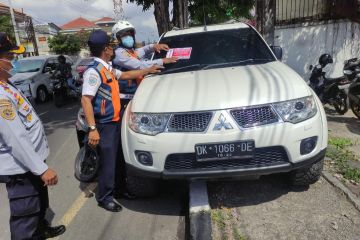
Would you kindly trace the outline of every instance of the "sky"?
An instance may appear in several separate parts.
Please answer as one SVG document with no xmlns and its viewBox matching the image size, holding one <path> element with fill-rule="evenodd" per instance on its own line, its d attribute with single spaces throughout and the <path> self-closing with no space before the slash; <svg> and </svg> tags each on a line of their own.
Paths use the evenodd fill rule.
<svg viewBox="0 0 360 240">
<path fill-rule="evenodd" d="M 19 9 L 23 8 L 24 13 L 33 17 L 34 24 L 41 23 L 52 22 L 59 26 L 60 26 L 80 16 L 89 20 L 95 20 L 104 17 L 114 17 L 113 10 L 113 0 L 12 0 L 13 8 Z M 142 11 L 142 7 L 131 3 L 126 3 L 126 0 L 122 0 L 125 17 L 135 26 L 137 33 L 136 35 L 137 41 L 157 40 L 158 36 L 156 24 L 152 9 L 145 12 Z M 0 0 L 1 3 L 8 5 L 8 0 Z"/>
</svg>

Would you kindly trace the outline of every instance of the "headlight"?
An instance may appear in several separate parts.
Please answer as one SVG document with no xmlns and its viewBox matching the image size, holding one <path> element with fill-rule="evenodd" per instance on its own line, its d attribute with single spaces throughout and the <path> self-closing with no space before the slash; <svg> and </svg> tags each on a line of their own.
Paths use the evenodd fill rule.
<svg viewBox="0 0 360 240">
<path fill-rule="evenodd" d="M 135 113 L 130 113 L 130 128 L 134 131 L 138 133 L 154 136 L 164 131 L 170 117 L 170 114 L 157 114 Z"/>
<path fill-rule="evenodd" d="M 297 123 L 303 121 L 312 117 L 317 113 L 317 109 L 315 99 L 311 96 L 303 98 L 288 101 L 279 103 L 273 105 L 275 109 L 285 122 Z"/>
</svg>

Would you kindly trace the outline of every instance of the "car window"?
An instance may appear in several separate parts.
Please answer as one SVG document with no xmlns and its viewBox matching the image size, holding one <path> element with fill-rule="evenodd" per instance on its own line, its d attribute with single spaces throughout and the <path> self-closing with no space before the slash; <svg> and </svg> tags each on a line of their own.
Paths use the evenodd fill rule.
<svg viewBox="0 0 360 240">
<path fill-rule="evenodd" d="M 191 47 L 192 50 L 190 59 L 182 59 L 173 64 L 165 65 L 164 73 L 169 72 L 178 72 L 203 69 L 213 67 L 226 67 L 227 64 L 233 66 L 250 63 L 252 64 L 268 62 L 276 60 L 265 43 L 253 29 L 249 28 L 241 28 L 239 29 L 224 30 L 218 31 L 213 31 L 182 35 L 169 37 L 165 37 L 160 40 L 160 43 L 168 44 L 170 48 L 184 48 Z M 166 57 L 166 52 L 162 51 L 162 52 L 154 55 L 154 58 L 157 59 Z"/>
<path fill-rule="evenodd" d="M 42 63 L 43 65 L 44 60 L 39 60 L 23 59 L 18 61 L 17 69 L 17 73 L 37 72 L 41 69 Z"/>
<path fill-rule="evenodd" d="M 53 71 L 56 70 L 59 63 L 57 59 L 55 58 L 51 58 L 49 59 L 48 59 L 45 65 L 44 70 L 45 68 L 49 68 Z"/>
</svg>

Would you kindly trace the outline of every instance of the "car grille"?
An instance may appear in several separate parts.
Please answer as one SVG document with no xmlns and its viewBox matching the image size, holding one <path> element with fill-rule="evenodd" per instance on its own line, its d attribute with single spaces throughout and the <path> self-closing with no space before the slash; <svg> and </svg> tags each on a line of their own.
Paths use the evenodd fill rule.
<svg viewBox="0 0 360 240">
<path fill-rule="evenodd" d="M 200 113 L 194 113 L 176 114 L 172 115 L 169 122 L 168 127 L 168 131 L 171 132 L 202 132 L 206 130 L 207 126 L 208 126 L 213 114 L 210 112 L 204 112 Z"/>
<path fill-rule="evenodd" d="M 247 128 L 260 125 L 268 124 L 276 122 L 279 120 L 273 109 L 269 106 L 263 106 L 261 107 L 239 109 L 231 110 L 230 112 L 233 117 L 239 125 L 239 126 L 243 128 Z"/>
<path fill-rule="evenodd" d="M 195 153 L 176 154 L 172 154 L 167 157 L 164 169 L 170 172 L 172 171 L 179 172 L 177 171 L 198 170 L 209 170 L 224 169 L 222 170 L 231 169 L 237 169 L 260 168 L 274 166 L 285 164 L 289 163 L 288 159 L 287 154 L 284 148 L 279 146 L 273 146 L 275 147 L 257 148 L 255 149 L 254 158 L 243 159 L 215 160 L 198 162 L 196 159 Z"/>
</svg>

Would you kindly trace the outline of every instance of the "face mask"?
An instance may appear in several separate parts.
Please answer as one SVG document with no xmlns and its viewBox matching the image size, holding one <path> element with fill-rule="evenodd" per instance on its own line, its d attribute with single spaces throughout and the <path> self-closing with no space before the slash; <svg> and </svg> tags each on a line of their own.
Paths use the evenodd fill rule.
<svg viewBox="0 0 360 240">
<path fill-rule="evenodd" d="M 14 59 L 11 61 L 10 61 L 6 59 L 0 59 L 0 61 L 3 61 L 11 64 L 12 65 L 12 69 L 8 71 L 9 70 L 5 70 L 5 69 L 0 67 L 0 69 L 4 71 L 10 75 L 11 76 L 15 75 L 17 71 L 17 66 L 18 66 L 17 62 L 18 63 L 16 59 Z"/>
<path fill-rule="evenodd" d="M 133 37 L 128 35 L 129 36 L 122 37 L 121 40 L 123 45 L 128 48 L 133 48 L 134 46 L 134 41 Z"/>
</svg>

